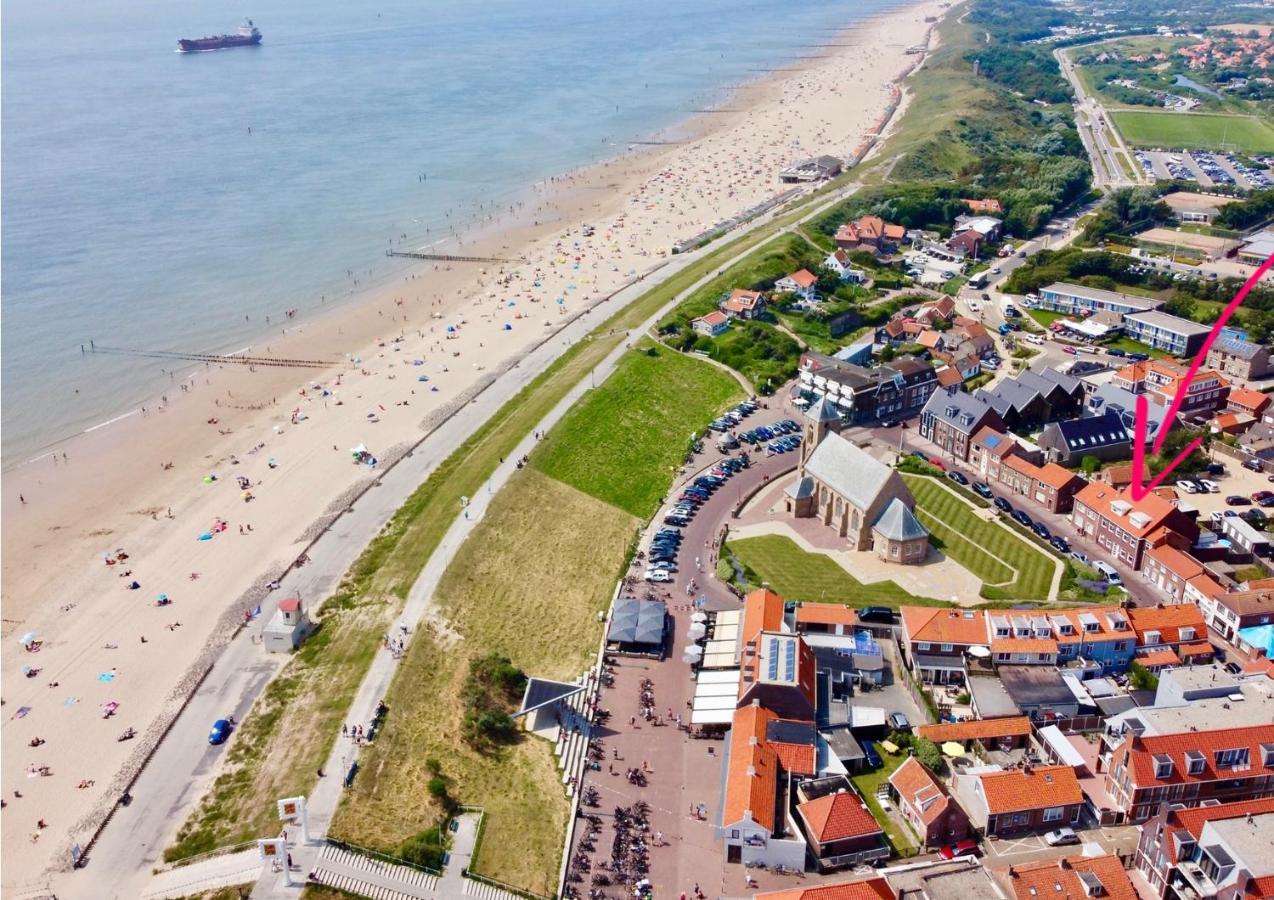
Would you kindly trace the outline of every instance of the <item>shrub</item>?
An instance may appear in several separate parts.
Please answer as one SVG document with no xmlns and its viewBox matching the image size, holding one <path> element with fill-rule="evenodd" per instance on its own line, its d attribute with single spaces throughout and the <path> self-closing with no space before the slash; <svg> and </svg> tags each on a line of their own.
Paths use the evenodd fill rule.
<svg viewBox="0 0 1274 900">
<path fill-rule="evenodd" d="M 445 849 L 443 841 L 443 833 L 440 827 L 436 826 L 425 830 L 406 840 L 400 847 L 398 855 L 409 862 L 435 870 L 441 870 L 445 854 Z"/>
<path fill-rule="evenodd" d="M 1134 689 L 1141 690 L 1156 690 L 1159 682 L 1158 677 L 1147 669 L 1141 664 L 1135 661 L 1130 664 L 1129 671 L 1129 679 Z"/>
</svg>

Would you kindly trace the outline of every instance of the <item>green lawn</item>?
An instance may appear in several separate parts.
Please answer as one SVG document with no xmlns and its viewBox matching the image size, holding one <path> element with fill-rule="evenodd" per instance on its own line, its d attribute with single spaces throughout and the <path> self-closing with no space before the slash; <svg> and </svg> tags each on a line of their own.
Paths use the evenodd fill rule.
<svg viewBox="0 0 1274 900">
<path fill-rule="evenodd" d="M 1143 343 L 1127 337 L 1120 337 L 1115 339 L 1102 342 L 1101 347 L 1109 349 L 1121 349 L 1128 353 L 1144 353 L 1153 358 L 1167 357 L 1171 355 L 1164 351 L 1153 348 Z"/>
<path fill-rule="evenodd" d="M 876 792 L 879 788 L 908 757 L 905 749 L 895 754 L 889 754 L 877 741 L 876 746 L 883 763 L 881 767 L 852 777 L 851 781 L 863 797 L 874 818 L 882 825 L 890 843 L 898 855 L 905 857 L 915 855 L 919 842 L 909 827 L 899 824 L 892 818 L 885 814 L 876 797 Z"/>
<path fill-rule="evenodd" d="M 546 437 L 533 456 L 532 465 L 548 475 L 643 519 L 653 514 L 687 448 L 691 432 L 703 433 L 706 425 L 732 401 L 742 400 L 744 393 L 736 379 L 716 366 L 644 340 L 623 358 L 613 375 L 583 398 Z"/>
<path fill-rule="evenodd" d="M 914 605 L 947 606 L 946 602 L 914 596 L 891 581 L 866 584 L 857 580 L 837 563 L 823 554 L 807 552 L 789 538 L 781 535 L 765 535 L 726 542 L 727 553 L 733 553 L 744 568 L 744 579 L 747 587 L 756 587 L 765 581 L 775 591 L 789 600 L 848 604 L 852 606 L 883 605 L 894 607 L 905 604 Z"/>
<path fill-rule="evenodd" d="M 1179 113 L 1152 111 L 1119 110 L 1110 112 L 1110 116 L 1128 143 L 1134 146 L 1171 149 L 1235 149 L 1247 153 L 1263 153 L 1274 152 L 1274 125 L 1259 118 L 1235 115 Z"/>
<path fill-rule="evenodd" d="M 1070 318 L 1069 314 L 1054 311 L 1037 309 L 1027 309 L 1026 312 L 1032 319 L 1040 325 L 1047 328 L 1056 320 Z"/>
<path fill-rule="evenodd" d="M 1056 562 L 1052 556 L 1035 547 L 998 523 L 980 518 L 968 504 L 936 480 L 914 475 L 903 475 L 917 500 L 916 514 L 930 531 L 933 542 L 948 555 L 983 581 L 981 596 L 991 600 L 1047 601 Z"/>
</svg>

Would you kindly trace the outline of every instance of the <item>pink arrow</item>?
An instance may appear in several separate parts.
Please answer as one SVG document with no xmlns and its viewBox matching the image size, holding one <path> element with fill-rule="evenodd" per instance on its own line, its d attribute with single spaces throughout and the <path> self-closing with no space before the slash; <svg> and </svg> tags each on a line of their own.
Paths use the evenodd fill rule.
<svg viewBox="0 0 1274 900">
<path fill-rule="evenodd" d="M 1185 400 L 1189 387 L 1221 330 L 1255 285 L 1274 263 L 1274 255 L 1270 255 L 1252 274 L 1221 313 L 1187 371 L 1163 420 L 1164 426 L 1155 438 L 1153 452 L 1159 453 L 1170 429 L 1170 425 Z M 1132 457 L 1133 473 L 1129 490 L 1134 502 L 1139 501 L 1148 493 L 1162 483 L 1202 442 L 1202 438 L 1196 438 L 1171 461 L 1149 484 L 1145 484 L 1145 446 L 1149 420 L 1148 403 L 1144 395 L 1137 395 L 1136 400 L 1136 413 Z"/>
</svg>

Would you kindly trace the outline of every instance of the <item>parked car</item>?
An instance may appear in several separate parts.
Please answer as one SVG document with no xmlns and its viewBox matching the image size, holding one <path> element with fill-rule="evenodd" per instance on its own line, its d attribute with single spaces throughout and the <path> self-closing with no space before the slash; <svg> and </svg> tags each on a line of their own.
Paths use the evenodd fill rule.
<svg viewBox="0 0 1274 900">
<path fill-rule="evenodd" d="M 1207 479 L 1198 479 L 1197 482 L 1202 489 L 1210 493 L 1219 493 L 1220 487 L 1214 482 Z"/>
<path fill-rule="evenodd" d="M 1121 584 L 1121 578 L 1117 570 L 1110 564 L 1102 560 L 1099 560 L 1092 563 L 1092 567 L 1100 574 L 1102 575 L 1109 584 L 1117 585 Z"/>
<path fill-rule="evenodd" d="M 1253 502 L 1259 503 L 1271 497 L 1274 497 L 1274 492 L 1267 490 L 1262 490 L 1251 493 L 1250 497 Z"/>
<path fill-rule="evenodd" d="M 1256 458 L 1247 460 L 1242 463 L 1243 467 L 1255 472 L 1262 472 L 1264 467 L 1262 460 Z"/>
<path fill-rule="evenodd" d="M 981 482 L 977 482 L 972 485 L 974 492 L 987 499 L 990 499 L 994 496 L 992 490 L 988 484 Z"/>
<path fill-rule="evenodd" d="M 1125 357 L 1127 353 L 1123 350 L 1118 348 L 1108 348 L 1106 352 L 1109 355 L 1115 357 Z"/>
<path fill-rule="evenodd" d="M 923 462 L 928 462 L 928 457 L 923 452 L 917 451 L 911 451 L 910 455 L 915 458 Z"/>
<path fill-rule="evenodd" d="M 1145 361 L 1150 358 L 1148 354 L 1141 352 L 1134 352 L 1127 355 L 1127 359 L 1133 362 Z"/>
<path fill-rule="evenodd" d="M 1078 550 L 1071 550 L 1070 554 L 1072 558 L 1081 563 L 1087 565 L 1089 560 L 1086 554 Z"/>
<path fill-rule="evenodd" d="M 1225 474 L 1226 470 L 1223 464 L 1213 462 L 1215 463 L 1209 463 L 1206 467 L 1207 474 L 1214 476 L 1220 476 Z"/>
<path fill-rule="evenodd" d="M 997 508 L 1004 512 L 1009 513 L 1013 513 L 1013 507 L 1005 498 L 996 496 L 993 500 L 993 505 Z"/>
<path fill-rule="evenodd" d="M 1183 479 L 1176 482 L 1175 486 L 1189 494 L 1194 494 L 1199 493 L 1199 488 L 1194 482 L 1190 480 Z"/>
<path fill-rule="evenodd" d="M 1048 832 L 1043 836 L 1046 843 L 1053 847 L 1060 846 L 1071 845 L 1080 843 L 1080 839 L 1074 830 L 1069 827 L 1063 827 Z"/>
<path fill-rule="evenodd" d="M 951 860 L 962 857 L 978 855 L 979 851 L 978 844 L 972 840 L 964 840 L 951 845 L 947 845 L 940 848 L 938 852 L 941 857 L 945 860 Z"/>
<path fill-rule="evenodd" d="M 645 574 L 645 581 L 653 583 L 667 583 L 673 581 L 673 576 L 667 571 L 656 569 L 648 569 Z"/>
<path fill-rule="evenodd" d="M 1031 528 L 1034 524 L 1033 520 L 1025 513 L 1020 510 L 1014 510 L 1011 514 L 1011 518 L 1012 518 L 1024 527 Z"/>
<path fill-rule="evenodd" d="M 1067 539 L 1059 535 L 1053 535 L 1049 541 L 1050 545 L 1062 553 L 1065 554 L 1070 552 L 1070 547 Z"/>
<path fill-rule="evenodd" d="M 208 741 L 210 745 L 219 745 L 224 743 L 229 737 L 233 730 L 233 725 L 231 721 L 225 718 L 214 721 L 208 736 Z"/>
<path fill-rule="evenodd" d="M 858 617 L 859 621 L 883 624 L 893 624 L 895 616 L 894 612 L 891 608 L 882 606 L 866 606 L 858 609 Z"/>
<path fill-rule="evenodd" d="M 1230 506 L 1245 506 L 1250 505 L 1250 501 L 1247 497 L 1240 495 L 1228 495 L 1225 499 L 1226 504 Z"/>
<path fill-rule="evenodd" d="M 969 484 L 968 478 L 958 471 L 952 470 L 947 473 L 947 477 L 954 482 L 965 487 Z"/>
<path fill-rule="evenodd" d="M 888 722 L 891 728 L 896 731 L 910 731 L 911 725 L 905 714 L 895 711 L 889 715 Z"/>
<path fill-rule="evenodd" d="M 1039 537 L 1044 540 L 1049 540 L 1051 537 L 1051 532 L 1043 522 L 1033 522 L 1031 526 L 1033 532 Z"/>
</svg>

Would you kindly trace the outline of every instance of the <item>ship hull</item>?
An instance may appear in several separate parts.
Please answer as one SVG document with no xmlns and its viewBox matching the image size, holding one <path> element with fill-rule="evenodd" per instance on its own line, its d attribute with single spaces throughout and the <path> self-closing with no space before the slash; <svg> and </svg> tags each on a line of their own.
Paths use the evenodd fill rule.
<svg viewBox="0 0 1274 900">
<path fill-rule="evenodd" d="M 179 52 L 187 53 L 192 52 L 203 52 L 217 50 L 259 45 L 262 39 L 261 35 L 244 36 L 232 35 L 224 35 L 216 38 L 182 39 L 178 41 Z"/>
</svg>

